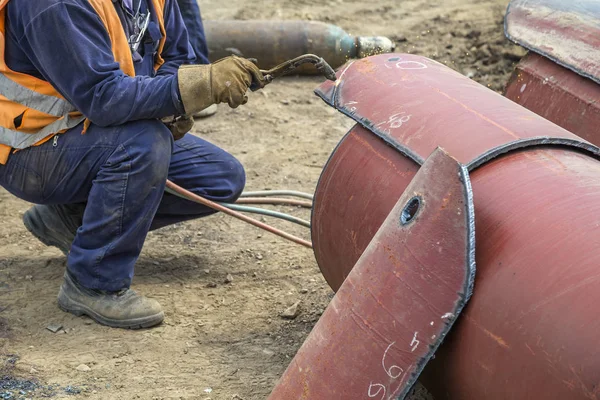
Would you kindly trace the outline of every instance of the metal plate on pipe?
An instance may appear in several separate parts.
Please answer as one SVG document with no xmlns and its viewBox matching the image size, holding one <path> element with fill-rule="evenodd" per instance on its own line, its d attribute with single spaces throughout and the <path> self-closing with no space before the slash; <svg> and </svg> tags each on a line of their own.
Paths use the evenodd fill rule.
<svg viewBox="0 0 600 400">
<path fill-rule="evenodd" d="M 474 208 L 468 172 L 465 167 L 438 148 L 425 162 L 386 219 L 288 368 L 269 398 L 273 400 L 294 399 L 352 400 L 357 399 L 403 399 L 441 343 L 471 295 L 475 271 Z"/>
<path fill-rule="evenodd" d="M 557 145 L 578 148 L 597 157 L 598 148 L 564 129 L 555 129 L 549 136 L 547 120 L 524 108 L 516 108 L 503 97 L 435 61 L 419 56 L 403 54 L 386 54 L 352 62 L 340 70 L 337 82 L 326 82 L 317 89 L 316 93 L 326 102 L 353 119 L 382 139 L 389 145 L 419 164 L 439 146 L 443 148 L 460 162 L 472 169 L 502 153 L 534 145 Z M 439 129 L 439 115 L 444 115 L 444 131 Z M 464 142 L 463 137 L 469 137 L 468 145 Z"/>
<path fill-rule="evenodd" d="M 567 68 L 600 84 L 600 17 L 600 2 L 596 0 L 513 0 L 508 7 L 505 20 L 505 33 L 508 38 L 518 44 L 532 51 L 542 55 Z"/>
</svg>

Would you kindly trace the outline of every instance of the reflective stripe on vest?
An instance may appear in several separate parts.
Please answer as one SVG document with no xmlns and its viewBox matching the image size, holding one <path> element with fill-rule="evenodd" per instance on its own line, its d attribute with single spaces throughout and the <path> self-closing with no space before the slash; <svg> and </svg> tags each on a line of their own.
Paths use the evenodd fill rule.
<svg viewBox="0 0 600 400">
<path fill-rule="evenodd" d="M 59 119 L 43 128 L 35 133 L 25 133 L 5 128 L 0 126 L 0 142 L 15 149 L 23 149 L 31 146 L 42 140 L 52 134 L 72 128 L 76 126 L 80 123 L 85 120 L 85 116 L 79 116 L 72 119 L 67 113 L 63 118 Z"/>
<path fill-rule="evenodd" d="M 0 73 L 0 95 L 11 101 L 47 114 L 60 118 L 76 110 L 69 102 L 63 99 L 52 96 L 45 95 L 18 84 Z"/>
</svg>

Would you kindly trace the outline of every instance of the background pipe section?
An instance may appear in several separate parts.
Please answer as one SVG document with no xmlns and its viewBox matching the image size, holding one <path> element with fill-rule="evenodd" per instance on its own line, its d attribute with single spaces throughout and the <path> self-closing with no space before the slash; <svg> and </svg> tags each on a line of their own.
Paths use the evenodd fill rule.
<svg viewBox="0 0 600 400">
<path fill-rule="evenodd" d="M 475 208 L 477 273 L 474 295 L 445 342 L 423 373 L 423 380 L 437 399 L 600 399 L 600 321 L 597 309 L 600 298 L 600 163 L 596 158 L 598 149 L 574 135 L 434 61 L 410 55 L 382 55 L 355 62 L 340 72 L 337 84 L 326 83 L 317 92 L 322 98 L 358 122 L 336 148 L 324 170 L 317 188 L 312 219 L 312 235 L 317 262 L 332 288 L 338 289 L 427 156 L 437 147 L 442 147 L 470 169 Z"/>
<path fill-rule="evenodd" d="M 268 69 L 301 55 L 308 53 L 315 54 L 323 58 L 334 68 L 341 66 L 349 59 L 366 57 L 375 54 L 393 52 L 395 45 L 390 39 L 383 37 L 353 36 L 337 26 L 315 21 L 291 21 L 253 20 L 247 21 L 233 20 L 225 21 L 205 21 L 204 26 L 209 48 L 209 57 L 212 62 L 235 53 L 244 57 L 257 59 L 259 66 L 264 69 Z M 297 71 L 301 73 L 316 73 L 314 66 L 303 66 Z"/>
</svg>

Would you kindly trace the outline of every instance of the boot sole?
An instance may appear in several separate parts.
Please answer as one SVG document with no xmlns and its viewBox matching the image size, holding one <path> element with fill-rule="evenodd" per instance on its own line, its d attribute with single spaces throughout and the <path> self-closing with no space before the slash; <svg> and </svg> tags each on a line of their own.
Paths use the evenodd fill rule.
<svg viewBox="0 0 600 400">
<path fill-rule="evenodd" d="M 61 293 L 59 293 L 58 302 L 59 308 L 66 312 L 71 313 L 79 317 L 85 315 L 91 318 L 100 324 L 115 328 L 130 329 L 134 330 L 148 328 L 160 324 L 164 319 L 164 311 L 151 316 L 124 320 L 116 320 L 104 317 L 89 308 L 83 304 L 74 301 L 67 296 L 61 289 Z"/>
<path fill-rule="evenodd" d="M 69 250 L 65 251 L 62 245 L 56 241 L 51 240 L 41 236 L 36 231 L 30 217 L 27 211 L 23 216 L 23 221 L 24 225 L 29 232 L 37 239 L 45 245 L 58 248 L 66 257 L 68 255 L 68 251 Z"/>
</svg>

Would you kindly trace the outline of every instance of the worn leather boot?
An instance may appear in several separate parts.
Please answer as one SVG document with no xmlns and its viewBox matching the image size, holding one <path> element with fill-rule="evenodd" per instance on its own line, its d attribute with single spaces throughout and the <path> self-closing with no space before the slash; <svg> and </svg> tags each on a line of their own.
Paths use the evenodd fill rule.
<svg viewBox="0 0 600 400">
<path fill-rule="evenodd" d="M 85 205 L 81 204 L 71 204 L 69 205 L 35 205 L 26 212 L 23 217 L 23 222 L 26 228 L 39 240 L 46 245 L 57 247 L 67 256 L 78 229 L 81 226 Z"/>
<path fill-rule="evenodd" d="M 86 315 L 103 325 L 119 328 L 134 329 L 147 328 L 161 323 L 165 317 L 162 308 L 158 302 L 140 295 L 130 289 L 126 289 L 116 292 L 108 292 L 84 288 L 73 279 L 67 271 L 58 296 L 58 304 L 61 309 L 79 316 Z"/>
</svg>

